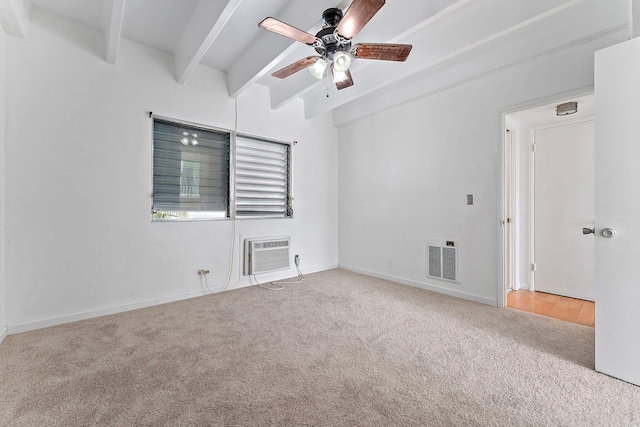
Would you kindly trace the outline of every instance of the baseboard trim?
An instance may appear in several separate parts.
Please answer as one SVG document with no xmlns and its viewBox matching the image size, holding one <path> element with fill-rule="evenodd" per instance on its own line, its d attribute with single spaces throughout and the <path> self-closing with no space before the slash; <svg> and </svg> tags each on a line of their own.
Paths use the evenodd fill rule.
<svg viewBox="0 0 640 427">
<path fill-rule="evenodd" d="M 10 335 L 59 325 L 123 312 L 179 301 L 201 296 L 208 294 L 206 290 L 180 294 L 164 297 L 141 301 L 104 308 L 43 319 L 8 325 L 8 332 Z"/>
<path fill-rule="evenodd" d="M 168 296 L 94 310 L 76 313 L 49 318 L 7 325 L 3 329 L 4 335 L 0 335 L 0 343 L 6 335 L 15 334 L 49 327 L 119 313 L 189 299 L 203 296 L 230 290 L 238 289 L 255 285 L 249 276 L 243 276 L 242 280 L 238 282 L 232 283 L 224 290 L 224 286 L 210 287 L 211 292 L 206 289 Z M 280 271 L 275 273 L 266 273 L 258 276 L 258 281 L 266 283 L 277 280 L 282 280 L 293 277 L 297 275 L 297 270 Z M 302 270 L 304 274 L 308 274 L 338 268 L 337 264 L 334 265 L 309 267 Z"/>
<path fill-rule="evenodd" d="M 484 304 L 495 307 L 497 306 L 497 300 L 459 291 L 433 285 L 412 280 L 359 268 L 341 264 L 339 268 L 351 271 L 369 276 L 391 281 L 419 288 L 459 298 Z"/>
<path fill-rule="evenodd" d="M 8 330 L 7 326 L 3 326 L 1 330 L 0 328 L 0 344 L 1 344 L 8 334 Z"/>
</svg>

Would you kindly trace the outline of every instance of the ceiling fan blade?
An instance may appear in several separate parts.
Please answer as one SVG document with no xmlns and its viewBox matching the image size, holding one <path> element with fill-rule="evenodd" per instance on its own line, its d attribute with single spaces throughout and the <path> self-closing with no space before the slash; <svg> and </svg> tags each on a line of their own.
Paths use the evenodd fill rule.
<svg viewBox="0 0 640 427">
<path fill-rule="evenodd" d="M 338 34 L 345 38 L 350 39 L 362 30 L 362 29 L 369 21 L 380 9 L 385 4 L 385 0 L 353 0 L 344 17 L 340 21 L 337 28 Z"/>
<path fill-rule="evenodd" d="M 356 44 L 352 49 L 353 55 L 357 58 L 377 60 L 396 61 L 402 62 L 406 60 L 413 46 L 409 44 L 388 44 L 364 43 L 362 44 Z"/>
<path fill-rule="evenodd" d="M 340 90 L 353 86 L 354 82 L 352 78 L 352 76 L 349 70 L 348 70 L 344 73 L 346 73 L 347 77 L 346 79 L 335 83 L 338 90 Z M 332 74 L 334 74 L 334 72 L 333 67 L 331 68 Z"/>
<path fill-rule="evenodd" d="M 303 69 L 307 68 L 311 65 L 315 63 L 321 56 L 309 56 L 298 61 L 273 73 L 272 72 L 272 76 L 283 79 Z"/>
<path fill-rule="evenodd" d="M 292 39 L 306 44 L 311 45 L 315 43 L 317 39 L 316 37 L 308 33 L 283 22 L 271 17 L 267 17 L 257 25 L 262 28 Z"/>
</svg>

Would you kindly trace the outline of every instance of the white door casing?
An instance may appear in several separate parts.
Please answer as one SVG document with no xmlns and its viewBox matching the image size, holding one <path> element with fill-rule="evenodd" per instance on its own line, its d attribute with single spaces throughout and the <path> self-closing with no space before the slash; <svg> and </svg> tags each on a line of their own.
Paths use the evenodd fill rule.
<svg viewBox="0 0 640 427">
<path fill-rule="evenodd" d="M 507 128 L 505 132 L 504 148 L 503 171 L 504 193 L 503 213 L 501 223 L 503 228 L 504 264 L 504 270 L 503 279 L 506 290 L 516 289 L 515 278 L 516 274 L 515 269 L 515 240 L 514 225 L 515 211 L 514 207 L 515 191 L 515 179 L 514 175 L 515 163 L 515 143 L 514 132 Z"/>
<path fill-rule="evenodd" d="M 595 97 L 596 113 L 595 117 L 596 157 L 595 210 L 597 223 L 596 232 L 596 337 L 596 370 L 640 386 L 640 340 L 637 335 L 640 330 L 640 37 L 596 52 L 595 61 Z M 612 238 L 603 237 L 602 232 L 604 228 L 614 228 L 618 234 Z"/>
<path fill-rule="evenodd" d="M 582 227 L 593 228 L 595 222 L 594 217 L 594 124 L 593 120 L 536 130 L 534 138 L 535 144 L 534 213 L 535 290 L 592 301 L 595 299 L 595 280 L 594 263 L 595 243 L 593 235 L 583 235 Z"/>
</svg>

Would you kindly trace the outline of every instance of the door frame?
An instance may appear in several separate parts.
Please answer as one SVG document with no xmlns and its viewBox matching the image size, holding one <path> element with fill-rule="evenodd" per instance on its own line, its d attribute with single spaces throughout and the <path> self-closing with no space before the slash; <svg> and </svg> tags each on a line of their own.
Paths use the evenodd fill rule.
<svg viewBox="0 0 640 427">
<path fill-rule="evenodd" d="M 515 279 L 518 275 L 517 258 L 518 251 L 516 233 L 515 221 L 517 214 L 517 209 L 519 193 L 517 190 L 519 183 L 518 165 L 519 151 L 517 142 L 519 137 L 519 131 L 505 120 L 503 149 L 502 176 L 504 188 L 501 219 L 503 252 L 503 269 L 502 273 L 505 296 L 509 289 L 517 291 L 517 284 Z"/>
<path fill-rule="evenodd" d="M 504 207 L 508 189 L 504 174 L 505 168 L 506 137 L 508 128 L 507 117 L 511 114 L 521 111 L 550 104 L 559 104 L 577 97 L 594 94 L 594 85 L 583 88 L 537 99 L 509 106 L 499 109 L 498 114 L 501 135 L 499 144 L 498 171 L 498 196 L 496 230 L 498 251 L 497 262 L 496 307 L 501 308 L 507 307 L 507 288 L 508 284 L 506 279 L 508 262 L 515 262 L 514 274 L 518 274 L 517 249 L 520 245 L 520 237 L 516 226 L 514 234 L 515 242 L 508 252 L 505 243 L 505 228 L 501 225 L 504 218 Z M 519 186 L 518 173 L 512 189 L 516 194 L 510 194 L 513 202 L 519 200 L 520 195 L 518 190 Z M 519 212 L 516 205 L 513 215 L 512 224 L 519 224 Z M 516 132 L 515 139 L 523 137 L 520 132 Z M 517 172 L 517 164 L 520 157 L 516 157 L 516 168 L 511 168 Z M 530 222 L 533 223 L 533 213 L 531 213 Z M 532 249 L 530 259 L 535 255 Z M 534 209 L 535 205 L 531 204 L 530 209 Z M 575 121 L 584 121 L 582 117 Z M 515 146 L 520 146 L 520 142 L 516 142 Z M 562 124 L 569 124 L 569 119 Z M 531 224 L 528 230 L 533 229 Z M 534 172 L 532 168 L 530 175 Z M 530 135 L 526 135 L 530 140 Z M 532 291 L 534 285 L 532 281 Z"/>
</svg>

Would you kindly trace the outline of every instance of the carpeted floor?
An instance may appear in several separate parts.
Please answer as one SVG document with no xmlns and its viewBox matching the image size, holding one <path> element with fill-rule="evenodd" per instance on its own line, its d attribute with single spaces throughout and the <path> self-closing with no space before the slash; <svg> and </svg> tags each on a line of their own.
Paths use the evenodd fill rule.
<svg viewBox="0 0 640 427">
<path fill-rule="evenodd" d="M 309 275 L 306 281 L 277 292 L 253 287 L 10 336 L 0 345 L 0 425 L 194 425 L 393 426 L 486 425 L 613 426 L 640 425 L 640 388 L 594 372 L 594 329 L 509 309 L 498 309 L 341 270 L 333 270 Z"/>
</svg>

